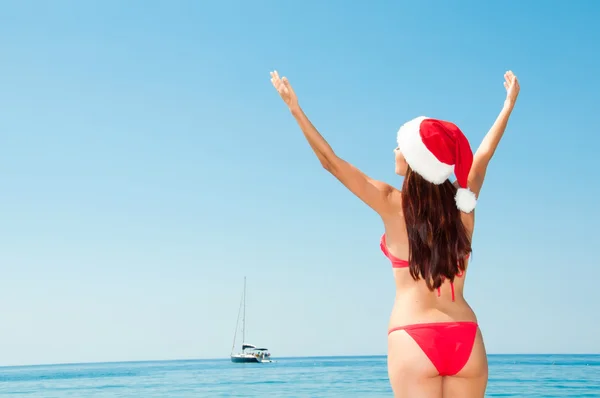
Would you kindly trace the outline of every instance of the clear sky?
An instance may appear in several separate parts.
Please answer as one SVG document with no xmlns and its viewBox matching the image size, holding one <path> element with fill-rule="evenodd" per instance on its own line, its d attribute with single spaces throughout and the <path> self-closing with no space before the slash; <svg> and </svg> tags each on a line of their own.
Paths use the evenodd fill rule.
<svg viewBox="0 0 600 398">
<path fill-rule="evenodd" d="M 489 353 L 600 353 L 598 273 L 599 212 L 598 160 L 600 92 L 597 20 L 600 4 L 593 1 L 497 2 L 463 1 L 450 6 L 442 1 L 205 1 L 74 1 L 4 2 L 0 20 L 0 210 L 0 365 L 68 362 L 229 357 L 244 276 L 248 276 L 248 342 L 269 347 L 274 356 L 385 354 L 388 318 L 394 295 L 391 266 L 377 246 L 383 229 L 380 219 L 320 166 L 270 82 L 269 70 L 289 77 L 307 114 L 340 155 L 373 177 L 400 186 L 402 180 L 393 173 L 396 129 L 405 121 L 421 114 L 457 122 L 476 148 L 500 110 L 504 99 L 503 73 L 511 68 L 522 81 L 518 105 L 492 164 L 478 205 L 474 252 L 465 293 L 477 313 Z"/>
</svg>

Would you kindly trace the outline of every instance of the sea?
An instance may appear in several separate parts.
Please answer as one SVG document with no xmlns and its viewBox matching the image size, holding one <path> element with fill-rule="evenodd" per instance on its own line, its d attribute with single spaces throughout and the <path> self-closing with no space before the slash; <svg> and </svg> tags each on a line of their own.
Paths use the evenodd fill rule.
<svg viewBox="0 0 600 398">
<path fill-rule="evenodd" d="M 0 367 L 0 397 L 61 398 L 140 397 L 144 398 L 165 397 L 175 398 L 202 397 L 393 397 L 388 379 L 385 356 L 364 356 L 357 357 L 272 358 L 277 362 L 260 364 L 233 364 L 228 359 L 48 365 L 9 367 Z M 600 355 L 489 355 L 490 376 L 486 397 L 600 397 Z"/>
</svg>

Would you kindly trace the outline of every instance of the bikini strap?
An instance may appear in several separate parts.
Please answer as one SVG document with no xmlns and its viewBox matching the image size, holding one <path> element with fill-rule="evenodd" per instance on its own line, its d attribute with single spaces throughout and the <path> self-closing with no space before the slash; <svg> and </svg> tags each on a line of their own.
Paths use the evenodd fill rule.
<svg viewBox="0 0 600 398">
<path fill-rule="evenodd" d="M 455 300 L 455 291 L 453 281 L 450 281 L 451 291 L 451 295 L 453 303 Z M 438 293 L 438 297 L 442 296 L 441 295 L 441 286 L 437 288 Z M 462 271 L 460 274 L 461 275 L 457 274 L 459 277 L 463 275 Z M 443 276 L 442 281 L 446 280 L 445 279 Z"/>
</svg>

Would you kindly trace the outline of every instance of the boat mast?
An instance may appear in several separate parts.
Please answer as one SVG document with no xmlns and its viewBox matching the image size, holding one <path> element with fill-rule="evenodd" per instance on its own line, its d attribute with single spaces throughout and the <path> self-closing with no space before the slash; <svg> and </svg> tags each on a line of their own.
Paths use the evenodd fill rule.
<svg viewBox="0 0 600 398">
<path fill-rule="evenodd" d="M 245 293 L 244 291 L 241 301 L 240 299 L 240 304 L 239 308 L 238 313 L 234 335 L 231 353 L 233 355 L 234 350 L 235 348 L 235 344 L 236 340 L 237 332 L 239 329 L 239 325 L 240 315 L 242 310 L 242 306 L 245 300 Z"/>
<path fill-rule="evenodd" d="M 242 338 L 242 344 L 246 343 L 245 342 L 245 330 L 246 302 L 246 277 L 244 277 L 244 284 L 243 303 L 243 319 Z"/>
</svg>

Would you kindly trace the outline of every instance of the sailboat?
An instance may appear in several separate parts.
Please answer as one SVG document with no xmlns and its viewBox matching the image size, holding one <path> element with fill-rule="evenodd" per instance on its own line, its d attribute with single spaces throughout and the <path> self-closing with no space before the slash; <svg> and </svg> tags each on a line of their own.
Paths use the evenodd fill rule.
<svg viewBox="0 0 600 398">
<path fill-rule="evenodd" d="M 246 277 L 244 277 L 244 286 L 242 298 L 240 304 L 232 348 L 230 356 L 232 362 L 237 363 L 265 363 L 272 362 L 270 353 L 269 353 L 267 348 L 260 348 L 245 342 L 246 304 L 245 305 L 246 298 Z M 242 341 L 241 352 L 234 353 L 237 334 L 240 319 L 240 315 L 242 315 Z"/>
</svg>

